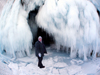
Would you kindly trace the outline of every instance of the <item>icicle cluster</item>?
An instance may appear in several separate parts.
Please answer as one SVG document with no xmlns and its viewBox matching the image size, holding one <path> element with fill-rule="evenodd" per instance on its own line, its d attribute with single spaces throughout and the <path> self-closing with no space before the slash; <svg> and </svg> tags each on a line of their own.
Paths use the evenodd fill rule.
<svg viewBox="0 0 100 75">
<path fill-rule="evenodd" d="M 29 50 L 32 48 L 32 43 L 31 45 L 32 41 L 32 35 L 29 27 L 27 21 L 27 17 L 28 13 L 24 10 L 22 9 L 21 5 L 20 0 L 9 0 L 5 6 L 1 15 L 0 20 L 0 48 L 1 54 L 3 51 L 7 51 L 5 52 L 12 57 L 15 57 L 18 51 L 20 56 L 20 57 L 25 55 L 25 51 L 27 54 L 27 55 L 31 55 L 30 54 Z"/>
<path fill-rule="evenodd" d="M 39 11 L 39 12 L 36 18 L 38 25 L 54 36 L 56 43 L 56 44 L 61 45 L 68 47 L 71 47 L 71 52 L 70 56 L 73 58 L 74 57 L 76 57 L 77 53 L 79 57 L 84 57 L 84 60 L 87 60 L 87 55 L 88 57 L 93 49 L 94 54 L 95 53 L 96 53 L 98 47 L 99 39 L 99 32 L 98 34 L 99 29 L 98 29 L 100 24 L 99 23 L 99 18 L 96 10 L 94 6 L 90 1 L 86 0 L 46 0 L 45 4 L 43 5 Z"/>
<path fill-rule="evenodd" d="M 97 13 L 96 9 L 92 3 L 90 1 L 86 0 L 8 0 L 8 1 L 5 7 L 4 8 L 0 18 L 0 52 L 6 51 L 6 53 L 14 57 L 16 57 L 16 55 L 22 57 L 20 56 L 30 55 L 30 51 L 32 47 L 32 39 L 36 36 L 32 36 L 32 34 L 34 31 L 34 26 L 32 32 L 31 31 L 27 22 L 27 18 L 30 11 L 35 9 L 38 6 L 40 6 L 40 9 L 37 16 L 36 15 L 36 19 L 38 26 L 42 28 L 48 32 L 48 33 L 53 35 L 55 39 L 55 41 L 58 47 L 61 45 L 62 45 L 68 48 L 69 46 L 71 49 L 71 55 L 70 53 L 71 58 L 73 58 L 77 56 L 77 53 L 80 58 L 84 56 L 84 60 L 87 60 L 87 58 L 93 50 L 94 54 L 94 58 L 96 56 L 96 52 L 99 51 L 100 41 L 99 35 L 100 33 L 99 25 L 100 25 L 99 21 L 99 17 Z M 21 3 L 22 1 L 22 5 Z"/>
<path fill-rule="evenodd" d="M 33 37 L 32 34 L 32 33 L 29 26 L 27 21 L 28 15 L 30 11 L 35 9 L 36 6 L 40 6 L 44 3 L 42 2 L 44 1 L 40 0 L 8 0 L 7 3 L 3 9 L 0 19 L 0 53 L 6 52 L 6 54 L 11 56 L 12 57 L 17 57 L 15 56 L 22 57 L 27 55 L 29 56 L 31 52 L 30 51 L 32 48 L 32 43 L 34 35 Z M 22 1 L 23 5 L 22 6 L 21 2 Z"/>
</svg>

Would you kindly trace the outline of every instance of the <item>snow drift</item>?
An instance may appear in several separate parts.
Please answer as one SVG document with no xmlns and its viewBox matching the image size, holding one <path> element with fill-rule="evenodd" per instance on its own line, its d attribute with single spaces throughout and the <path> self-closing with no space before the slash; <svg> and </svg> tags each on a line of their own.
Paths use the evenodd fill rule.
<svg viewBox="0 0 100 75">
<path fill-rule="evenodd" d="M 74 57 L 78 54 L 79 57 L 84 57 L 85 60 L 87 60 L 87 55 L 88 57 L 93 49 L 94 54 L 95 52 L 94 56 L 96 56 L 96 53 L 99 49 L 100 42 L 99 41 L 100 37 L 99 39 L 99 25 L 100 25 L 99 21 L 99 17 L 97 13 L 96 9 L 92 3 L 90 1 L 86 0 L 49 0 L 9 0 L 4 9 L 3 10 L 0 20 L 0 49 L 1 53 L 5 50 L 7 54 L 9 54 L 15 57 L 17 52 L 22 54 L 19 54 L 23 56 L 24 56 L 26 52 L 29 56 L 30 55 L 30 51 L 32 47 L 32 43 L 34 36 L 35 38 L 34 34 L 32 37 L 32 33 L 29 26 L 27 22 L 28 13 L 32 10 L 34 10 L 37 6 L 41 6 L 40 7 L 39 11 L 36 17 L 36 21 L 39 27 L 43 28 L 43 29 L 51 35 L 53 35 L 55 39 L 55 41 L 58 47 L 60 47 L 60 45 L 62 45 L 66 47 L 71 47 L 71 52 L 70 56 L 73 58 Z M 22 5 L 21 2 L 21 1 L 22 1 Z"/>
</svg>

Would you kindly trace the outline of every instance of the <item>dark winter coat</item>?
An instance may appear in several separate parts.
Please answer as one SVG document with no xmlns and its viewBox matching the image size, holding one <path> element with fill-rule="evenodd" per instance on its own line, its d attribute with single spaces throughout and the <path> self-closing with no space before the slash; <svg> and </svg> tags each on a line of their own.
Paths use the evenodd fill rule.
<svg viewBox="0 0 100 75">
<path fill-rule="evenodd" d="M 44 45 L 44 44 L 39 41 L 38 40 L 35 44 L 35 54 L 38 58 L 38 54 L 41 53 L 42 58 L 43 57 L 45 52 L 46 53 L 47 53 L 46 49 Z"/>
</svg>

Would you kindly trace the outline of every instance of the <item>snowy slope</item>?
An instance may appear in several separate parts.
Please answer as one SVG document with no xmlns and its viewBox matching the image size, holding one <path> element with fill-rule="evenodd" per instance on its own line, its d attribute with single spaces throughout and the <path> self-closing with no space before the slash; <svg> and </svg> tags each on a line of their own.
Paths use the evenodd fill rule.
<svg viewBox="0 0 100 75">
<path fill-rule="evenodd" d="M 78 59 L 70 59 L 68 55 L 66 55 L 66 53 L 57 52 L 54 50 L 55 51 L 51 50 L 48 50 L 48 54 L 46 55 L 45 56 L 43 62 L 43 64 L 47 67 L 43 69 L 38 68 L 37 65 L 38 60 L 37 59 L 34 54 L 34 53 L 29 57 L 19 58 L 9 62 L 8 66 L 9 68 L 6 67 L 6 70 L 10 72 L 12 71 L 13 73 L 13 75 L 100 75 L 100 58 L 97 58 L 93 60 L 90 59 L 86 62 L 82 61 L 84 60 Z M 0 69 L 1 73 L 0 75 L 3 75 L 4 72 L 2 68 L 1 71 Z M 10 68 L 11 70 L 8 69 Z M 4 75 L 6 75 L 5 73 Z"/>
</svg>

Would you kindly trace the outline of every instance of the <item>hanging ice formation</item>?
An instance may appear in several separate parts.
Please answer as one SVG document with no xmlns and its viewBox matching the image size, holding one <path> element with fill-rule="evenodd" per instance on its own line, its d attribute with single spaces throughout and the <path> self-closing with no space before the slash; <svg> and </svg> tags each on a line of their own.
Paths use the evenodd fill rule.
<svg viewBox="0 0 100 75">
<path fill-rule="evenodd" d="M 95 6 L 97 9 L 99 13 L 100 16 L 100 0 L 90 0 Z"/>
<path fill-rule="evenodd" d="M 32 33 L 27 22 L 28 13 L 32 10 L 34 10 L 37 6 L 41 6 L 40 7 L 39 11 L 36 17 L 36 21 L 39 27 L 43 28 L 44 30 L 50 34 L 52 34 L 55 39 L 55 41 L 58 46 L 62 45 L 66 47 L 71 47 L 71 52 L 70 56 L 73 58 L 74 57 L 78 54 L 80 58 L 84 56 L 84 60 L 87 60 L 87 58 L 93 49 L 94 54 L 94 58 L 96 56 L 96 52 L 100 49 L 99 47 L 100 43 L 99 39 L 99 25 L 100 25 L 99 21 L 99 17 L 97 13 L 96 9 L 92 3 L 90 1 L 86 0 L 9 0 L 4 8 L 0 18 L 0 49 L 1 53 L 5 50 L 7 54 L 9 54 L 15 57 L 17 52 L 19 52 L 23 57 L 25 54 L 30 55 L 30 51 L 32 47 L 32 42 L 34 37 L 36 36 L 32 35 L 34 33 L 34 29 Z"/>
</svg>

